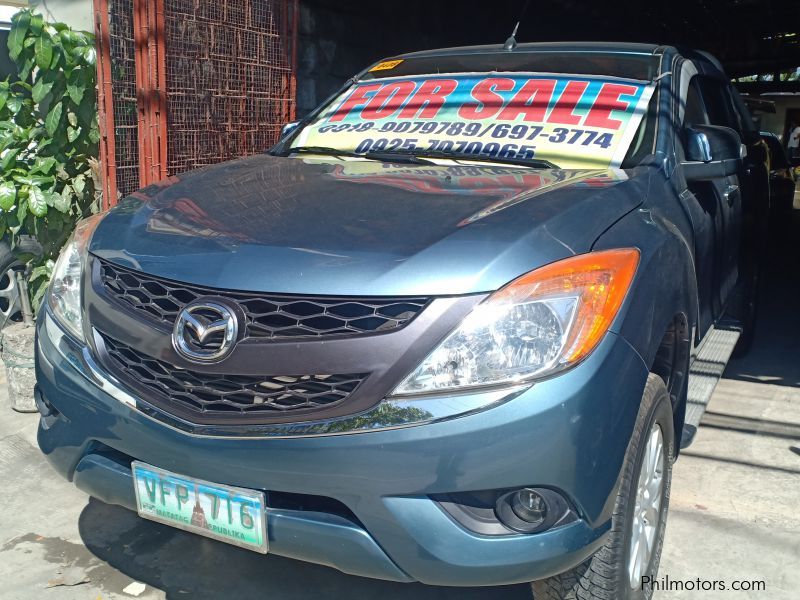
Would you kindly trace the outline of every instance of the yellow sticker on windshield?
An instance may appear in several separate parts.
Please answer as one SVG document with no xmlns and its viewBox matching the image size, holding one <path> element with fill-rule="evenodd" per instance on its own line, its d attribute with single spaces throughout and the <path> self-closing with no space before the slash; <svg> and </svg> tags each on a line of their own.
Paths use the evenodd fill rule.
<svg viewBox="0 0 800 600">
<path fill-rule="evenodd" d="M 389 70 L 394 68 L 404 61 L 402 59 L 392 60 L 384 61 L 379 63 L 375 66 L 370 69 L 370 72 L 385 70 Z"/>
</svg>

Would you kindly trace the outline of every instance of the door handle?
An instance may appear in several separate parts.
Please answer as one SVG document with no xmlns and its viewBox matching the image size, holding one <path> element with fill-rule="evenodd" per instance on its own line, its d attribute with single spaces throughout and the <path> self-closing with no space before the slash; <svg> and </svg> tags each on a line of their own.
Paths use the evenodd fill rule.
<svg viewBox="0 0 800 600">
<path fill-rule="evenodd" d="M 736 195 L 739 190 L 739 185 L 729 185 L 726 189 L 723 195 L 726 199 L 729 206 L 733 206 L 735 202 Z"/>
</svg>

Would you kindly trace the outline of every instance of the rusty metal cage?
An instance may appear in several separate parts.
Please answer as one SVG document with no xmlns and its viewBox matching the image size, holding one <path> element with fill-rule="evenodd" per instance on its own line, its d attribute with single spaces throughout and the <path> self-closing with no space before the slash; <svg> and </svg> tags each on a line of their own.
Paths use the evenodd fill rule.
<svg viewBox="0 0 800 600">
<path fill-rule="evenodd" d="M 111 90 L 109 133 L 114 133 L 113 162 L 117 189 L 122 196 L 127 195 L 139 188 L 139 157 L 137 125 L 137 100 L 135 50 L 133 24 L 133 0 L 107 0 L 108 44 L 107 48 L 109 61 Z"/>
<path fill-rule="evenodd" d="M 298 0 L 95 0 L 98 58 L 102 143 L 107 205 L 160 177 L 262 151 L 277 141 L 282 125 L 295 117 L 295 74 Z M 166 136 L 166 166 L 157 145 Z"/>
<path fill-rule="evenodd" d="M 168 154 L 168 171 L 173 173 L 265 150 L 276 141 L 282 125 L 293 118 L 294 98 L 291 60 L 292 50 L 287 48 L 284 33 L 291 3 L 286 1 L 230 0 L 215 2 L 196 0 L 167 0 L 165 14 L 167 52 Z"/>
</svg>

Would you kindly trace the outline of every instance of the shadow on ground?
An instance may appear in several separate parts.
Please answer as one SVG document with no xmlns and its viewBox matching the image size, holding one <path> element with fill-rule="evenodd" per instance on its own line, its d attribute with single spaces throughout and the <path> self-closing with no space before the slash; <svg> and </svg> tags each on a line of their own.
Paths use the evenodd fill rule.
<svg viewBox="0 0 800 600">
<path fill-rule="evenodd" d="M 746 356 L 732 360 L 725 371 L 724 378 L 796 387 L 800 385 L 800 234 L 800 210 L 793 210 L 791 215 L 785 215 L 775 219 L 771 227 L 767 259 L 762 270 L 762 283 L 759 299 L 756 331 L 752 347 Z"/>
<path fill-rule="evenodd" d="M 479 599 L 527 600 L 531 598 L 528 586 L 511 586 L 496 588 L 447 588 L 379 581 L 346 575 L 333 569 L 271 555 L 264 556 L 141 519 L 135 513 L 91 498 L 80 515 L 79 528 L 83 543 L 96 557 L 132 578 L 163 591 L 168 599 L 215 599 L 227 597 L 234 588 L 237 600 L 296 598 L 332 599 L 375 598 L 386 600 L 412 597 L 416 600 Z"/>
</svg>

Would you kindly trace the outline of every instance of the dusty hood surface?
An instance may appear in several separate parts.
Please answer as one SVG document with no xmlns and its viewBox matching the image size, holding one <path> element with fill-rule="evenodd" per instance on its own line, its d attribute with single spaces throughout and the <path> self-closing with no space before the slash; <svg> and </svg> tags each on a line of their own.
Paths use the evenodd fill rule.
<svg viewBox="0 0 800 600">
<path fill-rule="evenodd" d="M 586 250 L 607 227 L 642 202 L 649 173 L 617 170 L 572 171 L 537 170 L 499 165 L 406 165 L 327 158 L 283 158 L 259 155 L 210 167 L 171 178 L 137 192 L 108 214 L 93 236 L 89 251 L 116 263 L 167 278 L 213 287 L 280 293 L 335 295 L 444 295 L 491 291 L 537 266 Z"/>
</svg>

